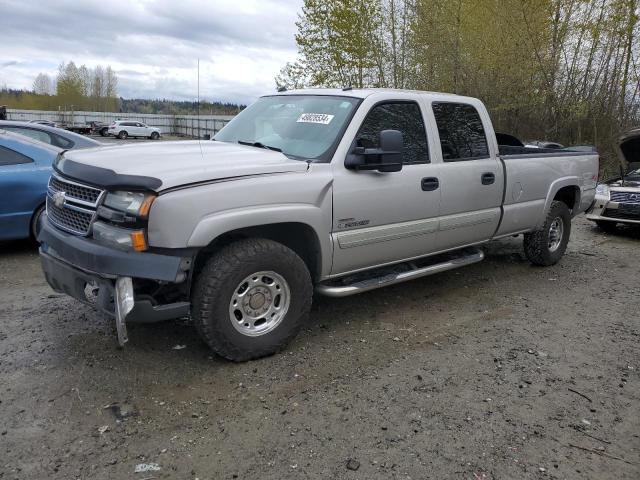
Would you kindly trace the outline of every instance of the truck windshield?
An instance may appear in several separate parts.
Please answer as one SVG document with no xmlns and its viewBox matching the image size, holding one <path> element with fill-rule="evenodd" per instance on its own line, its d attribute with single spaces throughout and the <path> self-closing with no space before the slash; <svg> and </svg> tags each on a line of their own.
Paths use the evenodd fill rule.
<svg viewBox="0 0 640 480">
<path fill-rule="evenodd" d="M 242 144 L 282 151 L 285 155 L 302 160 L 327 160 L 337 142 L 341 133 L 351 118 L 359 102 L 358 98 L 332 96 L 294 95 L 264 96 L 240 113 L 213 138 L 217 141 Z"/>
</svg>

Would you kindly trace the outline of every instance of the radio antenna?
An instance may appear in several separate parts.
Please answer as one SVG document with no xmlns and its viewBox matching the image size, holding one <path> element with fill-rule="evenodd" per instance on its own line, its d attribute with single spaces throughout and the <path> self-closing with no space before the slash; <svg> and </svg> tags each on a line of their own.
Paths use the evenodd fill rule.
<svg viewBox="0 0 640 480">
<path fill-rule="evenodd" d="M 200 126 L 200 61 L 198 57 L 197 64 L 197 110 L 198 132 L 198 139 L 202 138 L 201 137 Z"/>
</svg>

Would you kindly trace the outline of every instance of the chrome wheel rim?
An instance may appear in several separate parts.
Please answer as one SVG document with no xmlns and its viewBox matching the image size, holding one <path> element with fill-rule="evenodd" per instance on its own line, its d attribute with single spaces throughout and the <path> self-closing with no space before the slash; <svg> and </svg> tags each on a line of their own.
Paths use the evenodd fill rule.
<svg viewBox="0 0 640 480">
<path fill-rule="evenodd" d="M 562 241 L 563 234 L 564 228 L 564 224 L 562 218 L 556 217 L 552 222 L 550 226 L 549 233 L 549 240 L 548 245 L 549 251 L 554 252 L 559 248 Z"/>
<path fill-rule="evenodd" d="M 289 285 L 282 276 L 272 271 L 260 271 L 248 276 L 240 282 L 234 290 L 229 305 L 229 317 L 232 324 L 237 331 L 244 335 L 254 337 L 269 333 L 279 325 L 288 311 L 291 297 Z"/>
</svg>

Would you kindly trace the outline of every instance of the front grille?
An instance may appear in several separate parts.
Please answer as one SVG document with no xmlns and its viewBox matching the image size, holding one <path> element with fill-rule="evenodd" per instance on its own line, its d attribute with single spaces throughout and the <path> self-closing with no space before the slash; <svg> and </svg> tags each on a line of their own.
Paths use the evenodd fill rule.
<svg viewBox="0 0 640 480">
<path fill-rule="evenodd" d="M 49 191 L 53 193 L 61 191 L 65 192 L 66 198 L 76 200 L 84 204 L 89 204 L 95 206 L 102 192 L 102 190 L 80 184 L 55 176 L 51 176 L 49 183 Z"/>
<path fill-rule="evenodd" d="M 640 192 L 633 192 L 615 191 L 610 192 L 610 200 L 617 203 L 622 203 L 636 205 L 640 205 Z"/>
<path fill-rule="evenodd" d="M 47 199 L 47 212 L 49 220 L 56 226 L 61 229 L 77 235 L 88 235 L 96 215 L 97 207 L 102 197 L 104 191 L 90 186 L 85 185 L 54 175 L 49 180 Z"/>
<path fill-rule="evenodd" d="M 617 209 L 605 209 L 602 216 L 610 218 L 625 220 L 631 220 L 640 221 L 640 205 L 632 205 L 620 204 Z"/>
<path fill-rule="evenodd" d="M 53 202 L 51 198 L 47 198 L 47 211 L 49 219 L 56 225 L 68 231 L 81 235 L 86 235 L 89 231 L 94 216 L 94 212 L 86 211 L 81 211 L 70 208 L 66 205 L 61 208 L 57 207 Z"/>
</svg>

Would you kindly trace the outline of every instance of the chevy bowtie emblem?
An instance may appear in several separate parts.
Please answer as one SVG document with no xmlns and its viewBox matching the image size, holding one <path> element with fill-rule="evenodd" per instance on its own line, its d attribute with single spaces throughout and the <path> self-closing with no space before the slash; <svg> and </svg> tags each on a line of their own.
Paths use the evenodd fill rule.
<svg viewBox="0 0 640 480">
<path fill-rule="evenodd" d="M 62 208 L 65 202 L 66 194 L 66 192 L 62 191 L 60 191 L 53 194 L 52 199 L 55 206 L 59 208 Z"/>
<path fill-rule="evenodd" d="M 640 201 L 640 194 L 630 194 L 629 196 L 629 200 L 634 201 Z"/>
</svg>

